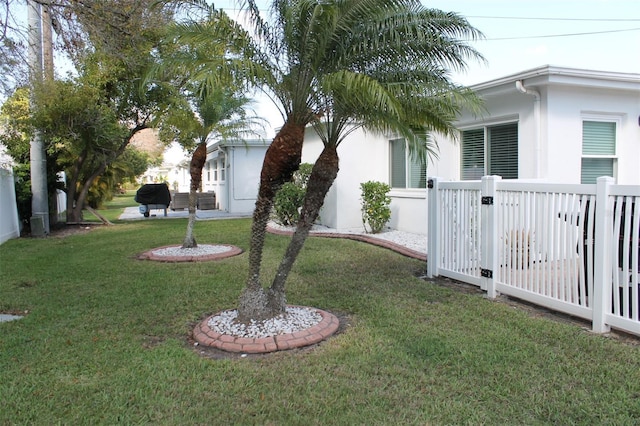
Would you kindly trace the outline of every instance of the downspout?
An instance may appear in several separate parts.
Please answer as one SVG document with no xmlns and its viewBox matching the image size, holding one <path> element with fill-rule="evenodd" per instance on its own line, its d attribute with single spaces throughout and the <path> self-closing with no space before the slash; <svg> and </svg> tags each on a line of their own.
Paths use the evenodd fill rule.
<svg viewBox="0 0 640 426">
<path fill-rule="evenodd" d="M 219 150 L 223 153 L 224 157 L 224 174 L 225 178 L 224 185 L 225 199 L 226 205 L 224 210 L 230 213 L 231 201 L 230 177 L 228 172 L 229 166 L 229 162 L 228 147 L 224 146 L 221 143 Z"/>
<path fill-rule="evenodd" d="M 535 178 L 540 178 L 541 170 L 541 154 L 542 156 L 541 137 L 540 100 L 540 92 L 529 88 L 524 87 L 522 80 L 517 80 L 515 83 L 517 90 L 521 93 L 533 96 L 534 98 L 534 114 L 535 136 L 534 140 L 535 162 Z"/>
</svg>

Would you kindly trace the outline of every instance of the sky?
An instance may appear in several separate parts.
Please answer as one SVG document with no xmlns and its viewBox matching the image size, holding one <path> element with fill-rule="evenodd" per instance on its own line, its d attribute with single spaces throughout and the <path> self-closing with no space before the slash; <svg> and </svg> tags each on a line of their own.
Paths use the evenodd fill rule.
<svg viewBox="0 0 640 426">
<path fill-rule="evenodd" d="M 484 34 L 484 39 L 472 42 L 472 46 L 486 59 L 486 63 L 471 61 L 465 72 L 451 74 L 451 80 L 464 85 L 477 84 L 546 65 L 602 71 L 640 73 L 640 0 L 423 0 L 424 6 L 455 12 L 467 18 L 470 23 Z M 260 101 L 255 110 L 273 124 L 267 133 L 271 137 L 282 120 L 268 101 Z M 234 0 L 214 0 L 216 7 L 225 9 L 231 14 L 235 4 Z M 269 1 L 259 1 L 266 7 Z"/>
<path fill-rule="evenodd" d="M 640 1 L 634 0 L 433 0 L 422 2 L 427 6 L 458 13 L 466 17 L 472 25 L 484 33 L 485 39 L 472 44 L 486 59 L 488 64 L 471 64 L 467 73 L 454 75 L 455 81 L 468 86 L 545 65 L 594 70 L 640 73 Z"/>
</svg>

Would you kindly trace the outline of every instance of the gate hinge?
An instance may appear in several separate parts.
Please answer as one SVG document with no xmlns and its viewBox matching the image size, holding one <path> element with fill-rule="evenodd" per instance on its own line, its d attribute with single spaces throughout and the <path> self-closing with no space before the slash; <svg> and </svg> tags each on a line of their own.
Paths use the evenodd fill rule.
<svg viewBox="0 0 640 426">
<path fill-rule="evenodd" d="M 484 205 L 493 205 L 494 203 L 494 197 L 490 196 L 483 196 L 485 197 L 481 197 L 481 204 Z"/>
<path fill-rule="evenodd" d="M 493 278 L 493 271 L 488 269 L 481 269 L 481 276 L 485 278 Z"/>
<path fill-rule="evenodd" d="M 433 179 L 429 179 L 427 183 L 427 188 L 429 189 L 433 189 L 434 186 Z"/>
</svg>

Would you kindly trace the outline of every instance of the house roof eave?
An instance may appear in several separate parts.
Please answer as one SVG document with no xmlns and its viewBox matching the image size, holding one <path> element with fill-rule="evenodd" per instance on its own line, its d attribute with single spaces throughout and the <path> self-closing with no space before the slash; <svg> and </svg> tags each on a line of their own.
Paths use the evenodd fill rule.
<svg viewBox="0 0 640 426">
<path fill-rule="evenodd" d="M 507 92 L 516 91 L 515 82 L 521 80 L 527 86 L 535 86 L 560 85 L 590 87 L 596 87 L 614 90 L 640 90 L 640 74 L 605 71 L 600 71 L 544 65 L 536 68 L 470 86 L 471 89 L 485 96 L 497 95 Z"/>
<path fill-rule="evenodd" d="M 220 140 L 207 144 L 207 153 L 210 153 L 221 148 L 228 147 L 234 147 L 263 146 L 267 146 L 271 143 L 265 139 L 234 139 L 230 140 Z"/>
</svg>

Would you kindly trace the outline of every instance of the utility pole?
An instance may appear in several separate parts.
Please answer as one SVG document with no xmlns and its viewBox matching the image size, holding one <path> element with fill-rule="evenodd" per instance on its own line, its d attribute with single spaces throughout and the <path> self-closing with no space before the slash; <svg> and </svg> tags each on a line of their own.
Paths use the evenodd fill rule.
<svg viewBox="0 0 640 426">
<path fill-rule="evenodd" d="M 43 70 L 43 75 L 45 80 L 50 81 L 54 80 L 54 68 L 52 34 L 52 18 L 50 10 L 52 8 L 47 4 L 41 4 L 42 40 Z"/>
<path fill-rule="evenodd" d="M 47 180 L 46 156 L 43 139 L 40 131 L 36 129 L 30 143 L 30 159 L 32 202 L 32 216 L 30 219 L 32 236 L 45 236 L 50 234 Z M 44 67 L 43 60 L 42 22 L 42 6 L 34 0 L 28 0 L 28 23 L 29 45 L 29 62 L 31 89 L 31 102 L 33 106 L 35 87 L 42 83 Z"/>
</svg>

